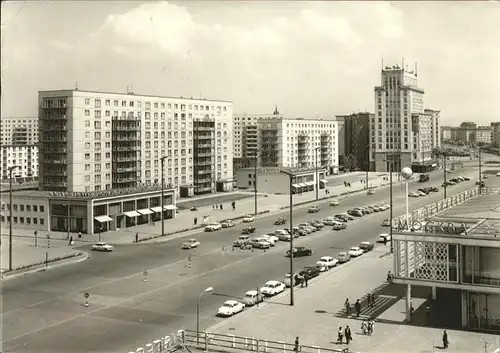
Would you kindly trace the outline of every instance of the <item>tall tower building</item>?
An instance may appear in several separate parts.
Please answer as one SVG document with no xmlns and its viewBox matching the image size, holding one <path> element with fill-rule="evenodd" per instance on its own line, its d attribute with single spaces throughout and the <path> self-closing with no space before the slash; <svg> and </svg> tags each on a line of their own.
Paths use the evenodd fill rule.
<svg viewBox="0 0 500 353">
<path fill-rule="evenodd" d="M 370 122 L 370 159 L 375 161 L 375 171 L 388 171 L 390 162 L 393 161 L 395 171 L 412 164 L 413 139 L 412 134 L 412 114 L 420 114 L 425 112 L 423 102 L 424 90 L 418 87 L 417 72 L 406 69 L 403 63 L 403 68 L 397 65 L 384 67 L 381 72 L 381 85 L 375 87 L 375 113 Z"/>
</svg>

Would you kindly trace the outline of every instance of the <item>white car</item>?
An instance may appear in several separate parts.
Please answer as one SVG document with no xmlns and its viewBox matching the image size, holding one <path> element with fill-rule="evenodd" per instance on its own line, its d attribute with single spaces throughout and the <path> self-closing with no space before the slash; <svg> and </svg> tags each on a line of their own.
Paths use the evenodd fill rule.
<svg viewBox="0 0 500 353">
<path fill-rule="evenodd" d="M 320 208 L 317 206 L 312 206 L 308 208 L 308 213 L 315 213 L 320 211 Z"/>
<path fill-rule="evenodd" d="M 388 242 L 391 241 L 391 235 L 387 233 L 380 233 L 377 242 L 380 243 Z"/>
<path fill-rule="evenodd" d="M 260 288 L 260 293 L 265 296 L 273 296 L 283 292 L 286 288 L 284 283 L 277 281 L 274 280 L 266 282 L 264 286 Z"/>
<path fill-rule="evenodd" d="M 210 223 L 203 229 L 208 232 L 220 230 L 222 228 L 221 224 L 217 223 Z"/>
<path fill-rule="evenodd" d="M 230 228 L 235 226 L 235 224 L 230 220 L 225 220 L 221 222 L 221 227 L 224 228 Z"/>
<path fill-rule="evenodd" d="M 407 195 L 410 197 L 414 197 L 418 198 L 420 195 L 419 193 L 415 192 L 411 192 Z"/>
<path fill-rule="evenodd" d="M 255 219 L 256 218 L 252 215 L 246 215 L 243 219 L 243 223 L 249 223 L 254 221 Z"/>
<path fill-rule="evenodd" d="M 426 193 L 422 191 L 419 191 L 417 192 L 419 196 L 427 196 L 427 194 Z"/>
<path fill-rule="evenodd" d="M 183 243 L 182 242 L 181 248 L 184 249 L 192 249 L 198 247 L 200 244 L 200 242 L 195 239 L 190 239 Z"/>
<path fill-rule="evenodd" d="M 276 236 L 272 235 L 266 235 L 268 234 L 264 235 L 263 235 L 259 237 L 263 239 L 267 242 L 272 246 L 274 246 L 279 240 L 280 239 Z"/>
<path fill-rule="evenodd" d="M 245 305 L 235 300 L 228 300 L 218 309 L 217 314 L 219 316 L 227 317 L 232 316 L 238 313 L 242 312 L 245 307 Z"/>
<path fill-rule="evenodd" d="M 104 242 L 98 242 L 92 246 L 92 250 L 97 251 L 102 251 L 109 252 L 114 250 L 114 247 Z"/>
<path fill-rule="evenodd" d="M 348 253 L 352 257 L 356 257 L 361 256 L 364 252 L 364 250 L 359 247 L 351 247 Z"/>
<path fill-rule="evenodd" d="M 331 226 L 339 222 L 333 217 L 328 217 L 322 220 L 322 221 L 324 225 L 328 225 Z"/>
<path fill-rule="evenodd" d="M 257 304 L 263 301 L 263 296 L 255 290 L 251 290 L 246 292 L 244 297 L 243 298 L 243 302 L 245 305 L 246 306 L 252 306 Z"/>
<path fill-rule="evenodd" d="M 347 252 L 340 252 L 337 257 L 338 262 L 341 263 L 345 263 L 349 261 L 350 259 L 350 254 Z"/>
<path fill-rule="evenodd" d="M 330 256 L 322 256 L 319 261 L 316 262 L 317 266 L 321 268 L 325 268 L 327 270 L 334 267 L 338 264 L 338 260 Z"/>
<path fill-rule="evenodd" d="M 330 201 L 329 205 L 332 206 L 337 206 L 339 205 L 339 201 L 335 199 L 331 201 Z"/>
</svg>

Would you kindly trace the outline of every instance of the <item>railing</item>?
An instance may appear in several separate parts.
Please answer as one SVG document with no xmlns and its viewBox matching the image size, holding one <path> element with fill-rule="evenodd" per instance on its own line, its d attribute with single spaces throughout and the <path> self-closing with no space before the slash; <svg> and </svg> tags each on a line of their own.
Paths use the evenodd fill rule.
<svg viewBox="0 0 500 353">
<path fill-rule="evenodd" d="M 237 350 L 267 353 L 285 353 L 289 352 L 298 353 L 319 353 L 324 352 L 347 353 L 349 348 L 323 348 L 318 346 L 306 345 L 299 345 L 297 348 L 294 343 L 289 343 L 282 341 L 277 341 L 262 339 L 257 339 L 253 337 L 248 337 L 214 333 L 202 332 L 198 333 L 192 330 L 180 330 L 177 334 L 164 337 L 147 344 L 143 347 L 138 348 L 134 351 L 128 353 L 163 353 L 173 351 L 179 348 L 186 347 L 192 347 L 202 349 L 206 351 L 214 350 L 215 351 L 233 351 Z"/>
</svg>

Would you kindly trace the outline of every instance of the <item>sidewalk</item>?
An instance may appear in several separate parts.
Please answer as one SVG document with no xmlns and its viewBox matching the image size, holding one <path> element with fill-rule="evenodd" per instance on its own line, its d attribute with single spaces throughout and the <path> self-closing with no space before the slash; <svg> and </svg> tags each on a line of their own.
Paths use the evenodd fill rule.
<svg viewBox="0 0 500 353">
<path fill-rule="evenodd" d="M 392 256 L 379 257 L 387 252 L 386 247 L 376 247 L 374 251 L 328 272 L 309 282 L 310 288 L 297 288 L 295 295 L 295 307 L 289 307 L 289 291 L 280 297 L 273 298 L 263 305 L 247 309 L 241 314 L 210 327 L 205 331 L 210 332 L 292 343 L 298 335 L 301 344 L 329 348 L 347 347 L 345 343 L 341 345 L 336 343 L 338 327 L 349 325 L 352 331 L 353 340 L 349 346 L 349 352 L 376 353 L 428 353 L 439 351 L 443 331 L 438 329 L 397 324 L 375 323 L 373 336 L 362 335 L 360 327 L 361 321 L 341 315 L 346 297 L 353 303 L 358 299 L 365 303 L 364 297 L 384 285 L 386 273 L 392 267 Z M 488 343 L 488 353 L 493 352 L 498 345 L 498 336 L 471 332 L 448 330 L 450 345 L 446 352 L 453 353 L 485 353 L 484 342 Z M 388 304 L 392 296 L 380 296 L 376 305 L 377 310 L 365 307 L 361 313 L 370 317 L 370 311 L 387 311 L 399 301 L 394 299 Z"/>
</svg>

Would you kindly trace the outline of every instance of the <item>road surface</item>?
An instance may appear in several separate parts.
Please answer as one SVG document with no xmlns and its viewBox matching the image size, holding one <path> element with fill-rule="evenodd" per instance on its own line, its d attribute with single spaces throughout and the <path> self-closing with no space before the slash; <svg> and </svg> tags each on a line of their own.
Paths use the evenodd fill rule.
<svg viewBox="0 0 500 353">
<path fill-rule="evenodd" d="M 163 243 L 116 246 L 116 251 L 109 253 L 96 253 L 87 261 L 3 282 L 2 344 L 5 352 L 127 352 L 161 336 L 174 332 L 180 328 L 194 328 L 196 320 L 196 302 L 201 292 L 207 287 L 214 287 L 215 295 L 208 294 L 201 299 L 201 329 L 222 320 L 213 315 L 226 298 L 238 297 L 272 279 L 281 279 L 288 270 L 288 260 L 283 256 L 289 243 L 279 243 L 272 250 L 251 252 L 231 251 L 230 244 L 240 235 L 243 224 L 231 229 L 197 235 L 202 244 L 198 250 L 180 250 L 181 239 Z M 312 248 L 315 252 L 312 257 L 294 259 L 296 269 L 313 264 L 320 256 L 337 254 L 363 241 L 374 241 L 386 228 L 380 227 L 380 222 L 389 216 L 389 211 L 369 215 L 349 223 L 347 230 L 336 232 L 327 227 L 323 230 L 299 239 L 296 244 Z M 321 212 L 310 215 L 305 208 L 294 210 L 294 224 L 343 212 L 350 208 L 389 200 L 389 189 L 385 187 L 371 196 L 360 194 L 341 200 L 340 206 L 332 207 L 320 202 Z M 288 216 L 288 210 L 258 220 L 254 224 L 257 228 L 256 235 L 265 234 L 280 227 L 272 224 L 278 216 Z M 438 201 L 443 196 L 440 191 L 423 198 L 410 199 L 410 210 Z M 398 186 L 394 190 L 394 217 L 404 212 L 404 190 Z M 461 183 L 447 190 L 450 195 L 472 188 L 475 181 Z M 441 182 L 434 178 L 428 183 L 411 182 L 410 191 L 426 185 L 437 185 Z M 83 305 L 85 292 L 89 292 L 89 308 Z M 192 256 L 192 267 L 188 267 L 187 257 Z M 464 168 L 459 174 L 473 175 Z M 146 282 L 143 273 L 146 268 L 148 273 Z M 349 263 L 342 270 L 349 271 Z"/>
</svg>

